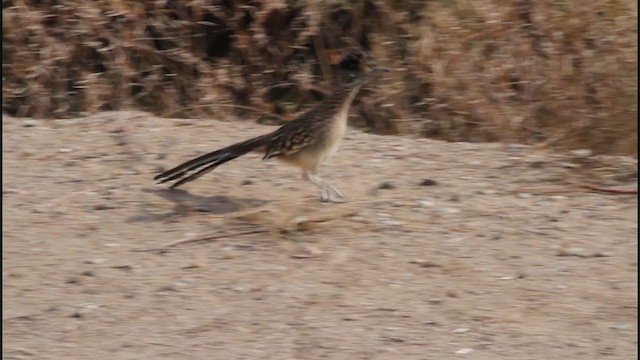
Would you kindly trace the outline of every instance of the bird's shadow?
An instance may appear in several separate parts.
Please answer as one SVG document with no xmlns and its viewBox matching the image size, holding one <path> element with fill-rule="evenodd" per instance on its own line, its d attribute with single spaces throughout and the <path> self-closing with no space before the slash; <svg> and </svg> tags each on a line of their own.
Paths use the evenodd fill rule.
<svg viewBox="0 0 640 360">
<path fill-rule="evenodd" d="M 150 193 L 160 197 L 174 204 L 172 211 L 161 213 L 151 213 L 146 206 L 141 209 L 141 214 L 136 215 L 128 219 L 128 222 L 149 222 L 166 220 L 177 217 L 183 217 L 193 212 L 208 213 L 218 215 L 232 213 L 249 208 L 258 207 L 267 203 L 267 201 L 253 198 L 235 198 L 221 195 L 209 196 L 203 196 L 192 194 L 185 190 L 179 189 L 165 189 L 143 188 L 143 192 Z"/>
</svg>

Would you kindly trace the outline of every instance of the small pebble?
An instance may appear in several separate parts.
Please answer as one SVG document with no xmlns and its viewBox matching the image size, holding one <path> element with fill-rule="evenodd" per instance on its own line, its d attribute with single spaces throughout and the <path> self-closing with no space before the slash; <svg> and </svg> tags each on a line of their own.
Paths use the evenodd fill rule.
<svg viewBox="0 0 640 360">
<path fill-rule="evenodd" d="M 418 204 L 422 207 L 433 207 L 435 204 L 435 199 L 434 199 L 430 197 L 426 197 L 418 201 Z"/>
<path fill-rule="evenodd" d="M 433 186 L 438 185 L 438 182 L 434 180 L 430 179 L 424 179 L 420 184 L 420 186 Z"/>
<path fill-rule="evenodd" d="M 439 264 L 425 259 L 417 259 L 413 260 L 410 260 L 409 263 L 416 264 L 424 268 L 432 268 L 441 267 L 443 266 Z"/>
<path fill-rule="evenodd" d="M 572 257 L 587 258 L 610 257 L 611 255 L 610 253 L 602 252 L 598 251 L 589 253 L 585 249 L 578 247 L 571 247 L 567 248 L 560 249 L 555 256 L 564 257 Z"/>
<path fill-rule="evenodd" d="M 173 285 L 165 285 L 167 286 L 163 286 L 157 289 L 157 292 L 176 292 L 179 290 Z"/>
<path fill-rule="evenodd" d="M 592 257 L 610 257 L 613 255 L 609 252 L 603 252 L 597 251 L 599 252 L 594 252 L 592 255 Z"/>
<path fill-rule="evenodd" d="M 98 305 L 94 304 L 87 304 L 89 305 L 84 305 L 82 308 L 77 310 L 70 315 L 70 317 L 75 318 L 82 318 L 86 315 L 99 307 Z"/>
<path fill-rule="evenodd" d="M 174 283 L 174 287 L 176 288 L 185 287 L 189 285 L 193 281 L 186 279 L 188 280 L 181 280 Z"/>
<path fill-rule="evenodd" d="M 83 316 L 83 315 L 80 311 L 76 311 L 70 315 L 70 317 L 75 318 L 82 318 Z"/>
<path fill-rule="evenodd" d="M 573 163 L 567 162 L 562 162 L 558 164 L 564 168 L 572 169 L 577 168 L 579 168 L 581 165 Z"/>
<path fill-rule="evenodd" d="M 453 214 L 460 213 L 460 210 L 455 208 L 442 208 L 437 210 L 440 211 L 438 212 L 445 214 Z"/>
<path fill-rule="evenodd" d="M 401 343 L 405 341 L 405 340 L 399 337 L 391 336 L 385 336 L 384 338 L 389 341 L 397 343 Z"/>
<path fill-rule="evenodd" d="M 613 325 L 609 325 L 609 328 L 617 330 L 628 330 L 632 328 L 632 325 L 628 324 L 611 324 Z"/>
<path fill-rule="evenodd" d="M 242 181 L 241 184 L 242 185 L 251 185 L 255 183 L 252 180 L 246 179 Z"/>
<path fill-rule="evenodd" d="M 583 248 L 575 247 L 567 247 L 569 248 L 564 248 L 559 250 L 556 255 L 561 257 L 572 256 L 581 257 L 585 257 L 586 255 L 585 251 Z"/>
<path fill-rule="evenodd" d="M 451 298 L 458 298 L 459 296 L 457 292 L 450 290 L 449 289 L 446 293 L 446 297 L 447 296 Z"/>
<path fill-rule="evenodd" d="M 129 265 L 114 265 L 116 266 L 112 266 L 112 268 L 121 270 L 125 272 L 129 272 L 133 270 L 133 267 Z"/>
<path fill-rule="evenodd" d="M 71 277 L 66 280 L 67 285 L 68 284 L 76 284 L 80 283 L 80 278 L 76 277 Z"/>
<path fill-rule="evenodd" d="M 474 350 L 470 348 L 463 348 L 457 351 L 456 350 L 456 354 L 463 355 L 471 353 Z"/>
<path fill-rule="evenodd" d="M 93 259 L 89 259 L 84 261 L 85 264 L 99 264 L 107 262 L 107 259 L 101 258 L 97 258 Z"/>
<path fill-rule="evenodd" d="M 567 196 L 557 195 L 553 195 L 555 196 L 551 196 L 550 199 L 557 200 L 563 200 L 567 199 Z"/>
<path fill-rule="evenodd" d="M 22 124 L 23 124 L 24 127 L 32 127 L 40 125 L 40 121 L 39 120 L 31 119 L 25 119 Z"/>
<path fill-rule="evenodd" d="M 582 158 L 586 158 L 592 155 L 593 153 L 593 151 L 588 149 L 580 149 L 576 150 L 572 150 L 571 153 L 574 157 Z"/>
<path fill-rule="evenodd" d="M 465 328 L 459 328 L 452 331 L 454 333 L 465 333 L 469 331 L 471 329 Z"/>
<path fill-rule="evenodd" d="M 404 224 L 404 222 L 393 220 L 381 220 L 380 223 L 384 225 L 391 226 L 398 226 Z"/>
<path fill-rule="evenodd" d="M 37 151 L 33 149 L 25 149 L 22 151 L 22 155 L 25 157 L 30 157 L 38 154 L 38 151 Z"/>
<path fill-rule="evenodd" d="M 95 277 L 97 275 L 95 271 L 91 270 L 86 270 L 88 271 L 83 271 L 81 274 L 84 276 L 91 277 Z"/>
<path fill-rule="evenodd" d="M 496 195 L 497 193 L 497 191 L 492 189 L 488 189 L 484 190 L 479 190 L 477 193 L 481 195 Z"/>
<path fill-rule="evenodd" d="M 393 182 L 389 181 L 385 181 L 381 183 L 378 188 L 381 189 L 395 189 L 396 187 L 396 186 Z"/>
<path fill-rule="evenodd" d="M 305 245 L 307 246 L 302 246 L 298 248 L 295 252 L 290 255 L 291 258 L 298 259 L 303 259 L 317 257 L 323 254 L 323 251 L 319 248 L 315 246 L 309 245 Z"/>
<path fill-rule="evenodd" d="M 98 204 L 93 207 L 93 210 L 108 210 L 117 208 L 116 206 L 109 204 Z"/>
<path fill-rule="evenodd" d="M 442 298 L 432 298 L 427 301 L 431 304 L 438 305 L 436 304 L 441 304 L 443 300 Z"/>
</svg>

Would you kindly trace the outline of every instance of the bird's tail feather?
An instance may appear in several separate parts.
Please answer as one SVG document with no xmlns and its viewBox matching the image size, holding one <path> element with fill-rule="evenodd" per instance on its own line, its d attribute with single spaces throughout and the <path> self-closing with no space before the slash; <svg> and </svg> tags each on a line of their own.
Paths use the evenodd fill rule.
<svg viewBox="0 0 640 360">
<path fill-rule="evenodd" d="M 265 145 L 268 140 L 268 134 L 262 136 L 234 144 L 226 147 L 198 157 L 184 163 L 162 173 L 154 177 L 159 183 L 163 183 L 178 179 L 178 181 L 171 185 L 171 188 L 175 188 L 185 183 L 192 181 L 213 170 L 220 165 L 259 148 Z"/>
</svg>

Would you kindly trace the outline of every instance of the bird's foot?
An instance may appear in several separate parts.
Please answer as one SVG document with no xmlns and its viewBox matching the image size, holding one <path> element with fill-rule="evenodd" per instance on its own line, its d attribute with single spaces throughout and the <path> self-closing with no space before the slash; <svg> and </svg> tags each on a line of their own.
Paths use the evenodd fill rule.
<svg viewBox="0 0 640 360">
<path fill-rule="evenodd" d="M 327 185 L 321 189 L 321 201 L 323 202 L 340 203 L 346 202 L 346 198 L 344 194 L 343 194 L 336 188 L 330 185 Z"/>
</svg>

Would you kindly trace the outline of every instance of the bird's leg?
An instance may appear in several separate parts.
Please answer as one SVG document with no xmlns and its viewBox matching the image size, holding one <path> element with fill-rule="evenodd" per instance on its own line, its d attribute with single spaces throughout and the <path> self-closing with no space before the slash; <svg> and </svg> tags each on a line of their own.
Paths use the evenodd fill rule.
<svg viewBox="0 0 640 360">
<path fill-rule="evenodd" d="M 323 202 L 328 202 L 337 203 L 346 201 L 346 197 L 335 187 L 331 185 L 322 179 L 317 173 L 317 171 L 303 171 L 303 178 L 311 182 L 317 186 L 321 188 L 321 196 L 320 200 Z"/>
</svg>

